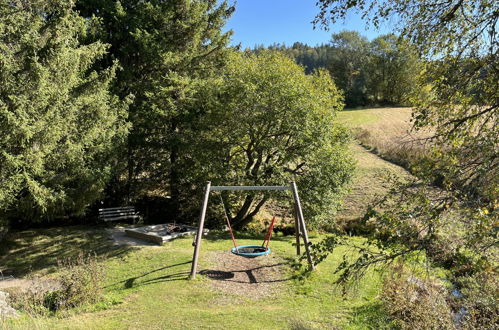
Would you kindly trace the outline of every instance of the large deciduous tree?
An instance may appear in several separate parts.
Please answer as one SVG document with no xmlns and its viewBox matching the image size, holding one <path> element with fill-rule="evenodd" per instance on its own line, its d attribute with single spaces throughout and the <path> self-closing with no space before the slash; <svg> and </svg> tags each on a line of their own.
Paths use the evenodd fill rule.
<svg viewBox="0 0 499 330">
<path fill-rule="evenodd" d="M 81 17 L 75 12 L 71 1 L 31 1 L 1 0 L 0 8 L 0 217 L 19 215 L 19 219 L 26 222 L 68 214 L 81 214 L 85 208 L 99 196 L 111 171 L 114 148 L 124 137 L 127 128 L 124 121 L 126 106 L 109 92 L 109 86 L 115 74 L 116 66 L 112 64 L 104 69 L 95 70 L 93 65 L 106 54 L 107 46 L 100 42 L 81 45 L 78 38 L 86 34 L 89 21 Z"/>
<path fill-rule="evenodd" d="M 369 43 L 369 63 L 367 68 L 368 86 L 368 95 L 372 104 L 390 104 L 405 105 L 410 104 L 410 98 L 416 91 L 418 73 L 421 71 L 422 66 L 415 50 L 405 39 L 400 38 L 393 34 L 388 34 L 377 37 Z"/>
<path fill-rule="evenodd" d="M 323 70 L 307 76 L 303 69 L 282 53 L 271 51 L 262 51 L 258 54 L 234 53 L 224 73 L 216 82 L 206 87 L 200 108 L 207 114 L 200 126 L 205 125 L 211 128 L 194 135 L 193 144 L 197 144 L 198 165 L 200 176 L 210 178 L 214 184 L 249 185 L 288 185 L 294 179 L 299 186 L 309 221 L 318 224 L 322 221 L 331 221 L 331 216 L 337 205 L 343 189 L 351 177 L 353 164 L 347 150 L 348 134 L 335 122 L 335 113 L 343 108 L 341 93 L 336 88 L 327 71 Z M 279 199 L 279 196 L 251 192 L 236 196 L 226 196 L 232 221 L 237 229 L 246 225 L 270 197 Z"/>
<path fill-rule="evenodd" d="M 331 46 L 331 55 L 328 62 L 328 67 L 339 88 L 343 90 L 345 94 L 345 103 L 349 106 L 353 107 L 367 104 L 368 101 L 367 96 L 368 84 L 367 69 L 369 58 L 369 43 L 367 39 L 355 31 L 344 31 L 332 35 Z"/>
<path fill-rule="evenodd" d="M 333 34 L 330 45 L 327 66 L 339 88 L 345 92 L 345 102 L 347 107 L 371 105 L 410 105 L 410 97 L 416 88 L 418 73 L 422 70 L 415 48 L 405 39 L 392 34 L 381 35 L 370 42 L 356 31 L 344 31 Z"/>
<path fill-rule="evenodd" d="M 147 191 L 168 194 L 173 202 L 173 214 L 178 216 L 181 208 L 181 183 L 185 160 L 192 158 L 185 137 L 195 117 L 202 114 L 192 106 L 198 89 L 220 69 L 225 63 L 230 32 L 222 33 L 222 27 L 234 9 L 225 2 L 214 0 L 149 0 L 145 1 L 127 0 L 78 0 L 78 6 L 84 16 L 95 17 L 101 22 L 94 27 L 90 41 L 100 40 L 111 45 L 109 54 L 106 58 L 105 65 L 113 59 L 118 59 L 122 69 L 118 74 L 117 82 L 114 87 L 116 93 L 122 97 L 132 94 L 135 98 L 129 109 L 129 120 L 133 126 L 128 138 L 128 147 L 125 152 L 127 161 L 129 194 L 134 198 Z"/>
</svg>

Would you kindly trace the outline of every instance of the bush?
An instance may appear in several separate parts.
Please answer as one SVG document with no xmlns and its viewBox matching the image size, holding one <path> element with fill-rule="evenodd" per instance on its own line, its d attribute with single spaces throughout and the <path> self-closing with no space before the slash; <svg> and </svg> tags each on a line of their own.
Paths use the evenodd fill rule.
<svg viewBox="0 0 499 330">
<path fill-rule="evenodd" d="M 66 309 L 80 306 L 86 304 L 97 303 L 102 297 L 102 285 L 105 275 L 103 264 L 99 263 L 95 255 L 86 255 L 80 254 L 75 260 L 67 259 L 59 262 L 59 266 L 64 269 L 60 277 L 61 288 L 46 295 L 44 303 L 46 307 L 53 311 L 61 309 Z"/>
<path fill-rule="evenodd" d="M 441 286 L 430 280 L 421 280 L 411 275 L 401 266 L 397 266 L 394 270 L 392 276 L 387 278 L 384 284 L 381 298 L 391 316 L 400 328 L 405 329 L 454 329 L 450 307 L 446 301 L 447 291 Z"/>
<path fill-rule="evenodd" d="M 14 309 L 22 311 L 30 315 L 43 315 L 48 313 L 48 309 L 44 306 L 45 296 L 48 292 L 46 287 L 39 281 L 33 281 L 33 283 L 30 287 L 26 289 L 18 288 L 9 288 L 6 290 L 9 295 L 9 303 Z"/>
<path fill-rule="evenodd" d="M 33 284 L 27 289 L 19 289 L 14 291 L 10 291 L 12 304 L 14 308 L 21 310 L 29 314 L 45 314 L 56 311 L 68 309 L 98 302 L 102 297 L 102 290 L 105 273 L 103 266 L 95 255 L 90 254 L 88 255 L 80 254 L 77 258 L 73 259 L 68 258 L 59 262 L 60 274 L 58 278 L 58 284 L 56 289 L 48 288 L 43 281 L 33 281 Z"/>
</svg>

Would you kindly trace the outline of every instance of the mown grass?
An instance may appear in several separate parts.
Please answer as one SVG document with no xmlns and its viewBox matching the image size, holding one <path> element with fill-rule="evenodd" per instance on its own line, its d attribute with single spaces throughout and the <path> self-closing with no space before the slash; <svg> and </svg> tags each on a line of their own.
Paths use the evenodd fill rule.
<svg viewBox="0 0 499 330">
<path fill-rule="evenodd" d="M 114 246 L 110 245 L 108 235 L 103 227 L 77 226 L 72 227 L 38 228 L 17 232 L 11 232 L 0 245 L 0 270 L 7 273 L 12 273 L 17 277 L 21 277 L 29 274 L 35 276 L 42 276 L 55 272 L 58 260 L 77 257 L 82 252 L 86 253 L 91 252 L 97 255 L 117 256 L 135 248 L 128 246 Z"/>
<path fill-rule="evenodd" d="M 344 255 L 353 255 L 348 250 L 340 249 L 334 253 L 303 283 L 292 279 L 292 268 L 286 267 L 288 273 L 280 291 L 273 296 L 255 300 L 214 289 L 210 279 L 200 275 L 194 280 L 187 279 L 191 265 L 192 251 L 192 238 L 188 237 L 168 243 L 161 247 L 144 247 L 125 250 L 118 254 L 113 252 L 103 260 L 107 270 L 104 302 L 48 317 L 24 315 L 20 318 L 9 320 L 4 327 L 18 329 L 34 328 L 43 329 L 115 329 L 132 328 L 141 329 L 214 328 L 247 329 L 274 328 L 348 328 L 352 329 L 371 328 L 373 324 L 388 326 L 388 321 L 383 310 L 374 298 L 378 295 L 381 285 L 381 275 L 374 271 L 344 296 L 342 289 L 334 284 L 336 277 L 334 271 Z M 110 242 L 106 237 L 85 235 L 88 231 L 80 227 L 57 228 L 60 236 L 51 237 L 44 235 L 45 228 L 40 235 L 43 239 L 37 240 L 38 234 L 32 231 L 17 233 L 8 246 L 17 246 L 30 242 L 34 257 L 26 250 L 3 248 L 9 254 L 0 267 L 22 265 L 20 258 L 40 258 L 40 248 L 53 244 L 57 249 L 78 252 L 80 245 L 71 240 L 65 241 L 61 237 L 85 237 L 88 244 L 108 245 L 111 250 Z M 203 240 L 199 270 L 216 269 L 216 265 L 210 264 L 207 254 L 230 249 L 230 239 L 225 233 L 211 236 Z M 288 263 L 294 256 L 293 237 L 278 236 L 272 243 L 274 254 Z M 242 239 L 240 243 L 259 243 L 260 239 Z M 53 263 L 49 252 L 47 262 L 48 268 Z M 312 240 L 319 240 L 320 236 L 312 236 Z M 40 275 L 43 270 L 40 266 L 38 271 Z"/>
<path fill-rule="evenodd" d="M 338 113 L 338 118 L 341 123 L 351 130 L 356 139 L 351 145 L 351 151 L 357 162 L 356 172 L 349 193 L 344 197 L 342 207 L 338 212 L 335 223 L 337 229 L 352 233 L 357 233 L 356 223 L 364 216 L 368 206 L 387 193 L 391 187 L 389 178 L 409 179 L 411 175 L 407 170 L 416 159 L 424 155 L 424 149 L 422 145 L 415 142 L 411 144 L 411 139 L 415 137 L 411 132 L 411 108 L 369 108 L 365 109 L 344 110 Z"/>
<path fill-rule="evenodd" d="M 254 300 L 241 295 L 232 294 L 214 289 L 208 277 L 200 276 L 195 280 L 187 280 L 191 264 L 192 252 L 191 237 L 176 240 L 161 247 L 117 247 L 112 245 L 104 229 L 97 227 L 65 227 L 32 230 L 14 233 L 0 246 L 0 269 L 12 269 L 17 277 L 33 274 L 41 276 L 57 272 L 57 259 L 78 255 L 81 251 L 88 252 L 94 251 L 102 258 L 107 271 L 104 293 L 104 300 L 97 304 L 59 313 L 49 317 L 25 315 L 18 319 L 9 320 L 4 327 L 16 329 L 119 329 L 128 328 L 141 329 L 214 328 L 247 329 L 274 328 L 304 329 L 325 328 L 358 329 L 380 329 L 393 327 L 382 304 L 377 298 L 382 286 L 382 274 L 372 270 L 360 281 L 346 292 L 335 284 L 337 277 L 334 270 L 343 260 L 344 255 L 354 257 L 355 253 L 340 247 L 324 261 L 312 275 L 303 282 L 293 279 L 293 271 L 289 265 L 294 256 L 293 237 L 277 236 L 272 243 L 273 253 L 287 263 L 285 280 L 282 284 L 280 292 L 272 296 Z M 388 190 L 386 175 L 405 176 L 409 174 L 402 168 L 382 160 L 357 144 L 352 144 L 352 150 L 358 162 L 358 167 L 351 192 L 345 199 L 343 208 L 335 220 L 339 223 L 362 217 L 368 204 Z M 371 109 L 340 112 L 339 117 L 346 126 L 372 130 L 372 136 L 392 139 L 400 132 L 400 120 L 408 129 L 407 120 L 410 115 L 409 109 Z M 203 242 L 199 270 L 216 269 L 217 265 L 211 264 L 207 254 L 230 249 L 230 239 L 226 233 L 211 233 Z M 249 243 L 259 244 L 262 239 L 240 234 L 240 244 Z M 321 235 L 311 236 L 312 241 L 320 241 Z M 349 237 L 352 242 L 360 242 L 361 238 Z"/>
<path fill-rule="evenodd" d="M 363 217 L 369 205 L 386 194 L 391 186 L 389 177 L 407 178 L 411 175 L 405 169 L 397 165 L 388 162 L 380 158 L 355 142 L 353 142 L 350 147 L 353 157 L 357 161 L 355 173 L 350 187 L 350 191 L 344 196 L 341 207 L 336 215 L 335 222 L 337 229 L 344 230 L 348 232 L 355 231 L 352 225 L 357 221 Z"/>
</svg>

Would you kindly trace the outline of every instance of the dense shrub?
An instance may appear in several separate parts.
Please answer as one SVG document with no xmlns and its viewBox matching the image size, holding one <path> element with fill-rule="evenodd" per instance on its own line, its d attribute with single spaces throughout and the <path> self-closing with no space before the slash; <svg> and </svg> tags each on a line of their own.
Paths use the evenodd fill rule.
<svg viewBox="0 0 499 330">
<path fill-rule="evenodd" d="M 405 271 L 400 265 L 393 270 L 393 274 L 386 279 L 382 291 L 381 298 L 391 316 L 397 325 L 404 329 L 454 329 L 454 325 L 452 320 L 450 307 L 446 301 L 447 290 L 428 279 L 422 280 Z"/>
<path fill-rule="evenodd" d="M 17 309 L 29 314 L 45 314 L 56 311 L 68 309 L 98 302 L 102 297 L 102 289 L 105 276 L 105 271 L 103 266 L 95 255 L 90 254 L 88 255 L 81 254 L 74 259 L 66 259 L 59 262 L 60 275 L 57 279 L 57 284 L 55 289 L 47 285 L 42 281 L 33 281 L 33 285 L 26 289 L 19 289 L 11 292 L 12 305 Z"/>
</svg>

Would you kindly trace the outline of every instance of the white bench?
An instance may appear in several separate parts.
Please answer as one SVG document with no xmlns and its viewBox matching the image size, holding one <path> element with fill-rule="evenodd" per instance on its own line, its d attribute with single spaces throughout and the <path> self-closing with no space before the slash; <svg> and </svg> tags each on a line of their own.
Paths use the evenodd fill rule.
<svg viewBox="0 0 499 330">
<path fill-rule="evenodd" d="M 136 220 L 140 219 L 140 216 L 133 206 L 125 206 L 123 207 L 119 207 L 105 208 L 99 209 L 99 219 L 105 222 L 112 221 L 117 221 L 122 220 L 131 219 L 135 222 Z"/>
</svg>

